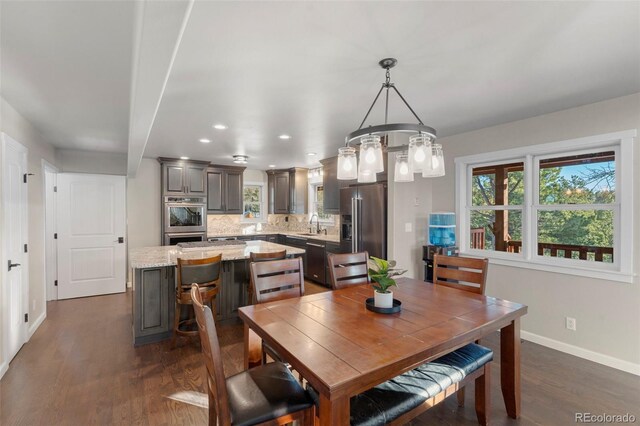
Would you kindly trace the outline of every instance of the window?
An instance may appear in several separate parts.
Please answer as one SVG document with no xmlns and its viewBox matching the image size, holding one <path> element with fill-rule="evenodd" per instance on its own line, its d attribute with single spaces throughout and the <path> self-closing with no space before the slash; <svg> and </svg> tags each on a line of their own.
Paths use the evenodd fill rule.
<svg viewBox="0 0 640 426">
<path fill-rule="evenodd" d="M 632 237 L 628 231 L 632 226 L 632 146 L 636 131 L 611 134 L 464 157 L 456 158 L 458 231 L 461 252 L 490 258 L 494 263 L 528 267 L 629 282 L 632 278 Z"/>
<path fill-rule="evenodd" d="M 323 209 L 324 197 L 323 199 L 324 194 L 323 185 L 321 184 L 311 184 L 310 186 L 311 192 L 310 196 L 311 204 L 310 213 L 310 217 L 317 213 L 319 222 L 333 223 L 333 215 L 329 214 L 325 214 Z"/>
<path fill-rule="evenodd" d="M 263 184 L 245 184 L 243 188 L 243 215 L 242 217 L 243 221 L 262 222 L 266 220 L 266 216 L 263 204 Z"/>
</svg>

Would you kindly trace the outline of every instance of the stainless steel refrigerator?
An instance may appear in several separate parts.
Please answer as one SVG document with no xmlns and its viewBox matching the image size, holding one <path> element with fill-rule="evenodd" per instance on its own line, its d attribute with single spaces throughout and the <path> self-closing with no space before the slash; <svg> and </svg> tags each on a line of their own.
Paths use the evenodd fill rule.
<svg viewBox="0 0 640 426">
<path fill-rule="evenodd" d="M 341 249 L 344 251 L 357 252 L 366 250 L 369 255 L 386 259 L 387 255 L 387 183 L 375 183 L 377 184 L 358 185 L 342 188 L 340 194 L 341 228 Z"/>
</svg>

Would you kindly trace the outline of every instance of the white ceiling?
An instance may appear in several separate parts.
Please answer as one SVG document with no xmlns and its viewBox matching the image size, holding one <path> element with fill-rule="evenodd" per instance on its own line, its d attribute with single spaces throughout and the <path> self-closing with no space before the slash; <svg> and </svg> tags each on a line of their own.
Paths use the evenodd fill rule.
<svg viewBox="0 0 640 426">
<path fill-rule="evenodd" d="M 317 165 L 319 159 L 335 155 L 346 134 L 357 128 L 385 77 L 377 62 L 384 57 L 395 56 L 400 62 L 392 71 L 392 80 L 423 120 L 444 136 L 542 114 L 640 91 L 640 2 L 214 2 L 196 1 L 190 14 L 176 7 L 171 36 L 156 42 L 157 51 L 164 45 L 165 61 L 138 78 L 167 82 L 157 87 L 158 111 L 146 106 L 149 125 L 148 139 L 138 143 L 137 156 L 185 156 L 231 165 L 231 154 L 249 154 L 249 168 Z M 60 146 L 110 151 L 126 151 L 131 100 L 135 111 L 145 109 L 129 97 L 134 39 L 134 14 L 131 2 L 43 3 L 7 7 L 2 3 L 2 91 L 7 100 Z M 412 121 L 410 113 L 392 96 L 390 121 Z M 369 124 L 379 124 L 383 119 L 381 108 L 376 109 Z M 210 125 L 220 122 L 229 125 L 229 130 L 215 131 Z M 145 52 L 136 52 L 134 63 L 144 62 Z M 293 136 L 288 142 L 276 137 L 284 132 Z M 200 137 L 214 140 L 209 144 L 200 144 Z M 186 23 L 182 33 L 176 29 L 179 22 Z M 176 47 L 174 62 L 167 55 Z M 142 50 L 154 45 L 147 40 Z"/>
</svg>

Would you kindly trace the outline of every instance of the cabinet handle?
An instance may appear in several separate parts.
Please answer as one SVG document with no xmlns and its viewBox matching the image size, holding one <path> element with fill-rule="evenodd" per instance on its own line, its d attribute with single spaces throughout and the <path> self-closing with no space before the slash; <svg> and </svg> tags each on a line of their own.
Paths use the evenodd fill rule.
<svg viewBox="0 0 640 426">
<path fill-rule="evenodd" d="M 310 246 L 324 248 L 325 246 L 320 244 L 316 244 L 307 242 L 307 245 Z"/>
</svg>

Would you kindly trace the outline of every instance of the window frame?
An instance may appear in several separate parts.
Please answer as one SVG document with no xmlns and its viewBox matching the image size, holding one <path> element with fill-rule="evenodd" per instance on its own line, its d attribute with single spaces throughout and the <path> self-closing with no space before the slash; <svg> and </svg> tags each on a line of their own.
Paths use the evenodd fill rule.
<svg viewBox="0 0 640 426">
<path fill-rule="evenodd" d="M 509 266 L 520 267 L 629 283 L 633 282 L 633 260 L 634 254 L 633 233 L 633 186 L 634 182 L 633 157 L 634 140 L 638 130 L 630 130 L 561 141 L 465 156 L 455 158 L 456 174 L 455 192 L 458 239 L 461 254 L 474 257 L 487 257 L 491 263 Z M 541 256 L 537 255 L 537 216 L 539 211 L 548 210 L 557 210 L 558 205 L 541 205 L 539 198 L 539 161 L 547 158 L 604 150 L 613 150 L 615 155 L 616 198 L 613 204 L 598 204 L 598 209 L 609 209 L 614 211 L 614 263 L 590 262 L 582 260 Z M 521 257 L 514 253 L 489 251 L 469 248 L 470 242 L 470 213 L 473 207 L 471 203 L 472 169 L 486 165 L 498 165 L 520 160 L 524 157 L 524 203 L 522 213 L 523 228 Z M 592 204 L 567 205 L 565 210 L 588 210 Z"/>
<path fill-rule="evenodd" d="M 256 181 L 244 181 L 242 189 L 242 210 L 240 222 L 245 223 L 268 223 L 265 200 L 265 183 Z M 245 188 L 250 186 L 255 186 L 260 187 L 260 203 L 260 210 L 262 214 L 262 218 L 255 218 L 253 219 L 244 217 L 245 205 L 244 196 L 244 192 Z"/>
</svg>

